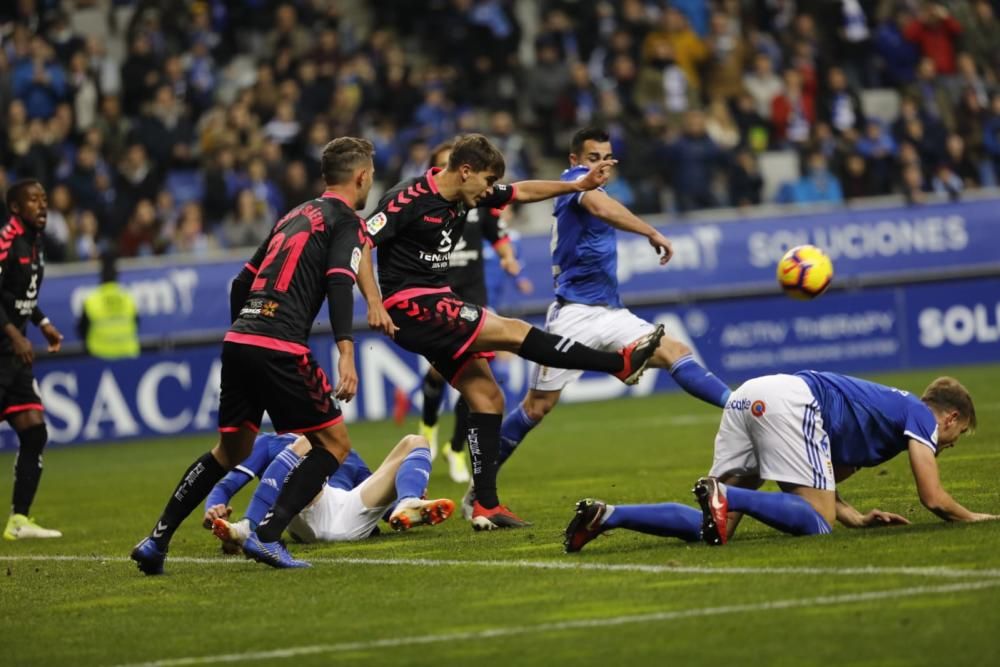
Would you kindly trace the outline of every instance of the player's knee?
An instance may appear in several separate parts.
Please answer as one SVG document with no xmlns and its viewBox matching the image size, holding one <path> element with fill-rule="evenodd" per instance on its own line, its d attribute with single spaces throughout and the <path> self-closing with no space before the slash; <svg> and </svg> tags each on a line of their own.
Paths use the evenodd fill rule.
<svg viewBox="0 0 1000 667">
<path fill-rule="evenodd" d="M 524 410 L 529 419 L 535 422 L 541 421 L 554 407 L 555 403 L 544 399 L 530 399 L 525 401 L 524 406 Z"/>
<path fill-rule="evenodd" d="M 664 335 L 657 352 L 657 356 L 668 365 L 671 365 L 679 359 L 692 353 L 691 348 L 682 342 Z"/>
<path fill-rule="evenodd" d="M 429 441 L 424 437 L 417 434 L 408 434 L 401 439 L 399 446 L 403 453 L 408 453 L 419 448 L 429 448 Z"/>
</svg>

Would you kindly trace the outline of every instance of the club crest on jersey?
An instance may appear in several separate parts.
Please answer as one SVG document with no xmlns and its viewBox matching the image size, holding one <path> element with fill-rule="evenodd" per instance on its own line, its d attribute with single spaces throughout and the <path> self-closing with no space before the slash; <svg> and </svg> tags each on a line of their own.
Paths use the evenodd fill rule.
<svg viewBox="0 0 1000 667">
<path fill-rule="evenodd" d="M 260 308 L 260 315 L 264 317 L 274 317 L 279 305 L 277 302 L 269 300 L 263 303 Z"/>
<path fill-rule="evenodd" d="M 387 224 L 387 217 L 384 212 L 380 212 L 366 220 L 366 227 L 368 234 L 374 236 Z"/>
<path fill-rule="evenodd" d="M 479 316 L 479 312 L 475 307 L 468 305 L 463 305 L 460 310 L 459 315 L 462 319 L 464 319 L 470 322 L 473 322 L 477 320 Z"/>
<path fill-rule="evenodd" d="M 765 414 L 766 410 L 766 405 L 764 401 L 760 400 L 756 400 L 752 402 L 750 409 L 751 413 L 754 417 L 761 417 Z"/>
<path fill-rule="evenodd" d="M 360 248 L 355 247 L 352 253 L 350 263 L 351 268 L 356 275 L 359 269 L 361 258 L 362 260 L 362 253 Z"/>
</svg>

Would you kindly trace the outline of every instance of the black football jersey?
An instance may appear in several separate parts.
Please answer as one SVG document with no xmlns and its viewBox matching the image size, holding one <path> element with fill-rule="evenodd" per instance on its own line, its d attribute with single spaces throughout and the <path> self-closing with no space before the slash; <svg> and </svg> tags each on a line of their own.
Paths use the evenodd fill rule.
<svg viewBox="0 0 1000 667">
<path fill-rule="evenodd" d="M 39 293 L 44 273 L 43 234 L 33 227 L 12 216 L 0 230 L 0 306 L 3 310 L 0 325 L 10 322 L 24 334 L 29 318 L 38 323 L 43 317 L 37 307 Z M 0 335 L 0 353 L 12 353 L 13 349 L 8 335 Z"/>
<path fill-rule="evenodd" d="M 375 211 L 366 221 L 367 232 L 377 249 L 379 283 L 384 298 L 404 289 L 417 288 L 436 288 L 449 286 L 448 270 L 450 265 L 450 257 L 465 228 L 467 210 L 463 202 L 449 202 L 439 194 L 433 176 L 441 169 L 433 168 L 422 176 L 401 182 L 383 195 Z M 479 206 L 491 209 L 501 209 L 514 199 L 515 191 L 512 185 L 495 184 L 492 193 L 479 202 Z"/>
<path fill-rule="evenodd" d="M 453 249 L 449 259 L 450 263 L 448 274 L 449 284 L 458 292 L 472 291 L 485 292 L 485 278 L 483 258 L 483 247 L 484 241 L 496 247 L 509 241 L 505 224 L 500 219 L 501 209 L 480 206 L 468 212 L 463 231 Z"/>
<path fill-rule="evenodd" d="M 232 333 L 255 335 L 303 344 L 307 342 L 312 325 L 327 295 L 327 277 L 337 274 L 345 274 L 355 279 L 367 238 L 363 222 L 348 203 L 339 197 L 328 193 L 320 198 L 308 201 L 292 210 L 279 221 L 245 268 L 254 275 L 247 298 L 231 328 Z"/>
</svg>

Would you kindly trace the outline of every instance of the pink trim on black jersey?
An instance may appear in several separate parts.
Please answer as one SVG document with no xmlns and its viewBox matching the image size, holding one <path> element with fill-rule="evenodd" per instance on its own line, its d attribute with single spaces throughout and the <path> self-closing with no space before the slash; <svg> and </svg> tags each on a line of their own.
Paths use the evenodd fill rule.
<svg viewBox="0 0 1000 667">
<path fill-rule="evenodd" d="M 452 291 L 450 287 L 432 288 L 418 287 L 406 289 L 396 292 L 384 299 L 383 304 L 386 309 L 390 308 L 402 301 L 430 294 L 435 294 L 448 293 Z"/>
<path fill-rule="evenodd" d="M 0 417 L 5 417 L 10 414 L 32 410 L 44 411 L 44 406 L 40 403 L 29 403 L 27 404 L 21 404 L 9 406 L 0 414 Z"/>
<path fill-rule="evenodd" d="M 496 241 L 496 242 L 492 244 L 493 247 L 498 249 L 500 247 L 507 244 L 511 243 L 511 240 L 509 236 L 504 236 Z"/>
<path fill-rule="evenodd" d="M 332 268 L 327 270 L 325 275 L 328 276 L 336 274 L 341 274 L 349 276 L 351 279 L 356 281 L 356 275 L 351 271 L 347 269 L 339 268 Z"/>
<path fill-rule="evenodd" d="M 511 191 L 511 197 L 509 201 L 499 210 L 501 210 L 511 203 L 517 200 L 517 187 L 515 183 L 510 183 Z"/>
<path fill-rule="evenodd" d="M 435 180 L 433 176 L 443 170 L 438 167 L 432 167 L 425 173 L 425 177 L 430 188 L 432 193 L 439 194 L 439 190 Z"/>
<path fill-rule="evenodd" d="M 343 421 L 344 419 L 343 415 L 342 415 L 323 423 L 315 426 L 303 428 L 298 428 L 286 429 L 275 431 L 279 434 L 294 433 L 303 434 L 320 430 L 337 424 Z"/>
<path fill-rule="evenodd" d="M 292 342 L 261 335 L 242 333 L 230 331 L 224 337 L 224 342 L 229 342 L 259 347 L 298 355 L 309 354 L 310 350 L 307 346 Z"/>
<path fill-rule="evenodd" d="M 5 261 L 8 255 L 11 246 L 16 238 L 24 233 L 24 228 L 13 214 L 0 235 L 0 262 Z"/>
<path fill-rule="evenodd" d="M 230 433 L 237 432 L 245 428 L 256 434 L 259 433 L 260 428 L 259 425 L 253 423 L 248 420 L 244 420 L 239 426 L 231 426 L 219 427 L 218 430 L 221 433 Z"/>
<path fill-rule="evenodd" d="M 259 269 L 248 262 L 247 262 L 244 267 L 247 270 L 253 275 L 256 276 L 258 272 Z"/>
<path fill-rule="evenodd" d="M 326 199 L 332 199 L 339 200 L 347 206 L 353 211 L 354 207 L 344 196 L 338 193 L 328 190 L 322 194 L 321 198 Z"/>
<path fill-rule="evenodd" d="M 488 311 L 484 308 L 480 308 L 481 315 L 475 330 L 472 334 L 457 352 L 453 355 L 453 359 L 458 359 L 478 337 L 485 323 Z"/>
</svg>

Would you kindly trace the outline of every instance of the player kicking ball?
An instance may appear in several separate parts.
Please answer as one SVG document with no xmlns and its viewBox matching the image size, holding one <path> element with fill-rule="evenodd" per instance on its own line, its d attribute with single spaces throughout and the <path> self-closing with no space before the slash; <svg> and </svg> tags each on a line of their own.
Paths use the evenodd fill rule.
<svg viewBox="0 0 1000 667">
<path fill-rule="evenodd" d="M 574 553 L 606 530 L 620 528 L 693 542 L 701 540 L 713 546 L 724 545 L 732 536 L 743 513 L 779 530 L 794 535 L 829 534 L 835 519 L 848 528 L 909 524 L 904 516 L 875 509 L 863 514 L 840 497 L 835 486 L 859 469 L 877 466 L 907 451 L 920 500 L 926 508 L 946 521 L 984 521 L 1000 516 L 969 511 L 950 496 L 941 485 L 937 457 L 942 450 L 955 446 L 961 435 L 976 428 L 976 413 L 970 394 L 956 379 L 941 376 L 930 384 L 919 399 L 908 392 L 845 375 L 802 370 L 794 375 L 771 375 L 751 379 L 735 390 L 726 405 L 715 443 L 714 463 L 708 477 L 700 478 L 692 489 L 702 510 L 675 503 L 613 506 L 594 499 L 581 500 L 565 534 L 565 550 Z M 765 492 L 757 490 L 768 479 L 779 484 L 780 492 Z"/>
<path fill-rule="evenodd" d="M 408 435 L 402 438 L 373 473 L 357 453 L 353 450 L 312 501 L 288 525 L 288 533 L 297 541 L 305 543 L 349 541 L 364 539 L 377 533 L 378 520 L 392 507 L 388 520 L 393 530 L 404 531 L 419 525 L 435 525 L 449 518 L 456 504 L 448 499 L 423 500 L 431 468 L 430 451 L 426 439 L 417 435 Z M 275 502 L 290 472 L 311 449 L 310 441 L 297 434 L 269 434 L 258 435 L 250 455 L 218 482 L 207 498 L 203 524 L 222 540 L 225 553 L 237 553 Z M 261 479 L 243 518 L 234 522 L 229 521 L 232 509 L 229 505 L 231 498 L 255 477 Z M 299 561 L 301 567 L 308 567 L 307 563 Z"/>
</svg>

